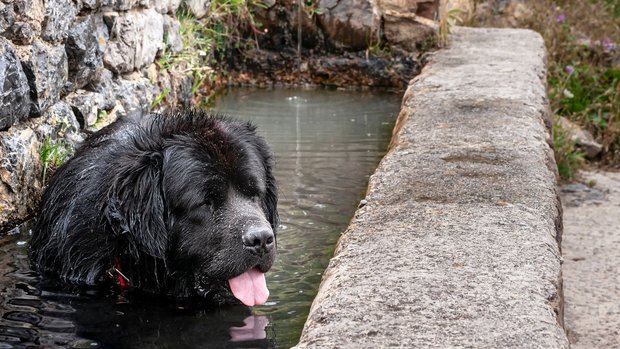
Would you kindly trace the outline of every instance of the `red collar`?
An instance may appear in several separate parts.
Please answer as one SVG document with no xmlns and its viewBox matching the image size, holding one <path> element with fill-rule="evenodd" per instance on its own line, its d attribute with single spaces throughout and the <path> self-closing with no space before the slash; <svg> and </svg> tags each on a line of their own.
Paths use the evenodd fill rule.
<svg viewBox="0 0 620 349">
<path fill-rule="evenodd" d="M 129 283 L 129 279 L 121 272 L 121 268 L 119 260 L 115 255 L 114 260 L 115 264 L 115 268 L 114 268 L 118 275 L 117 274 L 117 279 L 119 283 L 119 285 L 123 290 L 128 288 L 130 287 Z"/>
</svg>

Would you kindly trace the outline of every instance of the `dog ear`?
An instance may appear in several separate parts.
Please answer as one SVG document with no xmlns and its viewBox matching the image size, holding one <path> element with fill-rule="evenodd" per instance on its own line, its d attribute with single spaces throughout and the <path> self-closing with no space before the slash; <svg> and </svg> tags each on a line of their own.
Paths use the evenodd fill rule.
<svg viewBox="0 0 620 349">
<path fill-rule="evenodd" d="M 274 233 L 276 232 L 279 224 L 279 215 L 277 209 L 277 205 L 278 197 L 276 181 L 274 176 L 272 172 L 272 164 L 270 163 L 265 167 L 266 171 L 266 192 L 265 196 L 263 200 L 263 205 L 266 210 L 267 217 L 270 224 Z"/>
<path fill-rule="evenodd" d="M 118 246 L 136 257 L 140 251 L 156 258 L 164 258 L 168 242 L 167 225 L 167 211 L 162 184 L 162 168 L 163 158 L 161 154 L 156 152 L 149 153 L 145 152 L 137 156 L 128 157 L 120 161 L 120 168 L 114 173 L 113 182 L 108 193 L 108 206 L 104 213 L 116 236 L 127 242 L 126 246 Z"/>
</svg>

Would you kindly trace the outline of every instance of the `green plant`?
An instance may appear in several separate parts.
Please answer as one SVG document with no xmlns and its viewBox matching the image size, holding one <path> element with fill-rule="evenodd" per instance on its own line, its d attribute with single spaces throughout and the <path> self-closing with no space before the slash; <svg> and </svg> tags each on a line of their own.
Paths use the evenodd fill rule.
<svg viewBox="0 0 620 349">
<path fill-rule="evenodd" d="M 215 79 L 214 69 L 223 58 L 234 50 L 251 45 L 258 45 L 256 40 L 247 39 L 248 33 L 255 37 L 261 33 L 259 28 L 261 24 L 256 21 L 251 11 L 251 7 L 264 6 L 260 2 L 253 0 L 212 0 L 209 15 L 202 19 L 196 19 L 185 4 L 181 5 L 177 12 L 177 17 L 180 23 L 180 33 L 183 49 L 177 53 L 172 53 L 169 43 L 169 38 L 165 38 L 166 47 L 159 61 L 159 66 L 163 69 L 170 69 L 177 68 L 193 78 L 192 93 L 197 97 L 204 89 L 203 87 L 214 83 Z M 155 106 L 163 101 L 159 99 L 154 102 Z"/>
<path fill-rule="evenodd" d="M 323 13 L 321 8 L 319 6 L 319 1 L 315 0 L 304 0 L 303 5 L 304 9 L 308 15 L 308 16 L 312 18 L 317 15 L 321 15 Z"/>
<path fill-rule="evenodd" d="M 40 149 L 40 156 L 43 168 L 42 177 L 43 182 L 47 181 L 47 176 L 49 172 L 53 172 L 55 169 L 66 161 L 70 155 L 68 144 L 64 141 L 54 141 L 48 136 L 43 142 Z"/>
<path fill-rule="evenodd" d="M 153 102 L 150 107 L 151 110 L 158 106 L 165 98 L 171 90 L 170 88 L 166 88 Z"/>
</svg>

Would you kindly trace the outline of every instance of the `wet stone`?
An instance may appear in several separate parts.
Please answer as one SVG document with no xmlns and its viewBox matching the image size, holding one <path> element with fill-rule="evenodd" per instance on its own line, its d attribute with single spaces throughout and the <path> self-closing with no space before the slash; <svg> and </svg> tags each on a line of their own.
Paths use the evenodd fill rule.
<svg viewBox="0 0 620 349">
<path fill-rule="evenodd" d="M 109 37 L 108 32 L 101 15 L 91 15 L 79 19 L 69 32 L 65 45 L 69 67 L 68 76 L 68 80 L 72 83 L 72 88 L 83 88 L 103 67 L 103 56 Z"/>
<path fill-rule="evenodd" d="M 367 48 L 369 45 L 377 36 L 380 25 L 380 19 L 374 14 L 372 1 L 366 0 L 341 0 L 339 1 L 328 1 L 320 3 L 321 14 L 319 16 L 319 21 L 322 27 L 329 37 L 336 45 L 355 50 L 361 50 Z"/>
<path fill-rule="evenodd" d="M 32 324 L 38 324 L 41 320 L 41 316 L 33 312 L 19 311 L 10 311 L 5 313 L 3 317 L 8 320 L 27 323 Z"/>
<path fill-rule="evenodd" d="M 21 327 L 0 326 L 0 336 L 5 336 L 9 337 L 18 338 L 22 341 L 26 341 L 33 342 L 38 336 L 37 331 L 33 329 Z"/>
<path fill-rule="evenodd" d="M 110 70 L 116 73 L 127 73 L 142 68 L 151 64 L 154 60 L 162 45 L 164 33 L 164 23 L 163 16 L 159 13 L 152 9 L 148 9 L 138 12 L 132 12 L 115 16 L 109 15 L 103 18 L 110 28 L 110 21 L 114 21 L 111 27 L 109 46 L 104 55 L 104 65 Z"/>
<path fill-rule="evenodd" d="M 22 66 L 30 83 L 31 91 L 31 97 L 35 103 L 35 108 L 31 109 L 31 114 L 37 115 L 48 108 L 60 99 L 60 94 L 67 80 L 68 72 L 67 57 L 63 46 L 51 46 L 40 40 L 35 40 L 33 44 L 18 52 L 22 62 Z"/>
<path fill-rule="evenodd" d="M 32 43 L 35 37 L 35 33 L 32 27 L 29 23 L 20 22 L 16 22 L 3 34 L 13 42 L 20 45 L 27 45 Z"/>
<path fill-rule="evenodd" d="M 32 106 L 30 98 L 30 90 L 27 78 L 23 70 L 20 62 L 12 45 L 5 39 L 0 36 L 0 87 L 1 91 L 0 98 L 0 130 L 5 129 L 19 121 L 26 119 L 30 112 Z"/>
<path fill-rule="evenodd" d="M 131 117 L 140 118 L 148 112 L 150 106 L 154 99 L 152 92 L 152 86 L 148 79 L 136 76 L 129 80 L 122 79 L 115 81 L 114 89 L 115 99 L 120 101 L 125 111 L 124 116 Z"/>
<path fill-rule="evenodd" d="M 42 38 L 53 43 L 60 41 L 66 38 L 69 27 L 74 21 L 79 11 L 75 4 L 70 0 L 46 0 L 46 13 L 43 25 Z"/>
<path fill-rule="evenodd" d="M 12 26 L 15 21 L 15 13 L 13 9 L 13 5 L 12 4 L 8 4 L 0 3 L 0 33 L 4 32 Z"/>
<path fill-rule="evenodd" d="M 39 143 L 33 130 L 27 127 L 12 127 L 8 130 L 0 133 L 0 229 L 7 228 L 13 223 L 27 216 L 40 194 L 41 184 L 39 178 L 41 167 L 39 161 L 39 155 L 38 151 Z"/>
<path fill-rule="evenodd" d="M 79 90 L 66 96 L 65 100 L 71 107 L 79 124 L 82 129 L 94 125 L 97 121 L 99 111 L 104 109 L 105 104 L 103 97 L 100 93 L 81 90 Z"/>
</svg>

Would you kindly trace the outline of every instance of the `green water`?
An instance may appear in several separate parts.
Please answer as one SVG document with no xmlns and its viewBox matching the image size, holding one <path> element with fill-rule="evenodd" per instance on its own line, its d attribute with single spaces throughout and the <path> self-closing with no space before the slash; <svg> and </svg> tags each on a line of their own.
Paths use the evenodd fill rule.
<svg viewBox="0 0 620 349">
<path fill-rule="evenodd" d="M 278 259 L 266 280 L 272 294 L 267 305 L 255 308 L 253 313 L 267 316 L 269 321 L 267 334 L 274 336 L 277 347 L 287 348 L 297 343 L 324 270 L 328 263 L 340 234 L 344 231 L 366 189 L 368 180 L 386 150 L 395 120 L 400 108 L 401 95 L 372 92 L 321 90 L 262 90 L 234 89 L 219 98 L 214 109 L 255 123 L 274 151 L 277 159 L 276 172 L 280 193 L 279 208 L 282 223 L 278 235 Z"/>
</svg>

